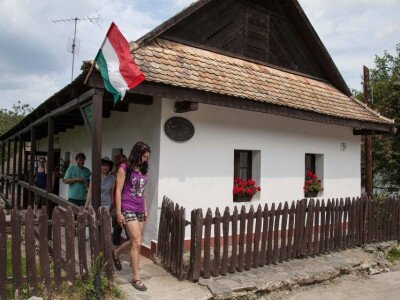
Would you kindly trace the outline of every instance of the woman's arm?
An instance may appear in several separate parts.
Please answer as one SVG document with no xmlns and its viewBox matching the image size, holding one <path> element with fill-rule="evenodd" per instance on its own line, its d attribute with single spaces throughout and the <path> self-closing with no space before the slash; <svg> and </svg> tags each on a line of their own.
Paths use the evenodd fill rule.
<svg viewBox="0 0 400 300">
<path fill-rule="evenodd" d="M 121 211 L 122 192 L 125 180 L 125 171 L 121 166 L 118 170 L 117 174 L 116 185 L 116 190 L 115 201 L 117 218 L 119 225 L 123 228 L 125 224 L 125 221 Z"/>
</svg>

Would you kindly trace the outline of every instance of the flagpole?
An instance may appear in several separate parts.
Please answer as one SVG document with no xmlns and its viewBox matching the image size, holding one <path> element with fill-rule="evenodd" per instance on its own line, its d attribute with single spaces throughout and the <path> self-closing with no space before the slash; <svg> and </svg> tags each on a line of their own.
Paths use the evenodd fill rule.
<svg viewBox="0 0 400 300">
<path fill-rule="evenodd" d="M 84 84 L 85 86 L 90 76 L 93 71 L 97 59 L 101 49 L 102 49 L 107 39 L 108 34 L 115 25 L 115 24 L 116 23 L 112 22 L 101 45 L 100 49 L 97 54 L 87 75 L 84 81 Z"/>
</svg>

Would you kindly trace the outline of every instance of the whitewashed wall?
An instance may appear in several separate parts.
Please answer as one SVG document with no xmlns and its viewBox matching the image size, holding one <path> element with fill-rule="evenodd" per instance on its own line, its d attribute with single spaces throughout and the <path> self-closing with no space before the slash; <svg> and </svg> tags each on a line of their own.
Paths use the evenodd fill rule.
<svg viewBox="0 0 400 300">
<path fill-rule="evenodd" d="M 247 205 L 296 200 L 303 198 L 305 152 L 324 155 L 323 175 L 324 187 L 323 198 L 352 196 L 360 196 L 360 149 L 361 141 L 359 136 L 353 136 L 351 128 L 304 121 L 267 114 L 200 104 L 198 111 L 181 114 L 174 114 L 174 101 L 168 99 L 156 100 L 152 106 L 130 105 L 128 113 L 113 112 L 111 118 L 103 120 L 103 155 L 111 156 L 111 148 L 124 148 L 124 154 L 128 154 L 134 142 L 141 140 L 148 143 L 152 149 L 147 195 L 150 214 L 150 220 L 146 226 L 144 240 L 146 244 L 157 237 L 158 213 L 164 194 L 186 208 L 186 214 L 189 219 L 191 209 L 200 208 L 233 207 L 232 188 L 235 149 L 259 151 L 253 165 L 259 162 L 261 193 Z M 83 127 L 78 127 L 59 135 L 59 145 L 62 158 L 66 151 L 70 151 L 72 160 L 76 153 L 83 151 L 87 157 L 86 166 L 91 167 L 91 150 L 87 130 Z M 195 136 L 187 142 L 175 142 L 166 136 L 163 127 L 166 120 L 174 116 L 181 116 L 190 120 L 195 128 Z M 60 184 L 60 196 L 67 197 L 66 185 Z M 347 143 L 347 151 L 340 151 L 340 143 Z M 42 140 L 40 144 L 46 149 L 46 141 Z"/>
<path fill-rule="evenodd" d="M 129 104 L 129 112 L 111 112 L 111 118 L 103 119 L 102 130 L 102 156 L 107 156 L 111 158 L 111 154 L 112 148 L 123 148 L 124 155 L 129 156 L 131 149 L 135 142 L 142 141 L 146 143 L 151 147 L 152 151 L 150 158 L 149 180 L 146 193 L 149 216 L 153 222 L 148 222 L 145 229 L 144 241 L 147 245 L 156 236 L 157 230 L 156 224 L 158 199 L 157 200 L 158 174 L 159 144 L 161 104 L 160 100 L 155 99 L 153 105 L 145 105 Z M 64 133 L 60 133 L 58 138 L 59 143 L 54 146 L 61 149 L 61 157 L 65 158 L 65 152 L 71 152 L 71 164 L 75 163 L 75 155 L 80 152 L 84 152 L 87 158 L 85 166 L 91 169 L 92 160 L 91 153 L 91 142 L 87 130 L 84 126 L 78 126 L 73 129 L 68 130 Z M 60 196 L 67 199 L 67 185 L 60 182 Z M 39 143 L 39 149 L 43 150 L 47 150 L 47 139 L 42 139 Z"/>
<path fill-rule="evenodd" d="M 255 205 L 276 202 L 296 200 L 304 197 L 303 191 L 305 167 L 305 153 L 324 154 L 323 176 L 324 186 L 323 198 L 353 196 L 359 196 L 361 187 L 360 154 L 360 136 L 354 136 L 351 128 L 310 122 L 267 114 L 200 104 L 198 111 L 181 114 L 175 114 L 173 110 L 174 101 L 163 99 L 162 119 L 161 124 L 171 117 L 178 115 L 189 119 L 195 127 L 194 137 L 187 142 L 176 142 L 167 137 L 163 129 L 161 135 L 161 145 L 159 191 L 159 200 L 165 195 L 186 208 L 186 214 L 189 219 L 191 209 L 200 208 L 233 207 L 232 192 L 234 165 L 234 150 L 259 150 L 261 166 L 260 171 L 261 179 L 259 183 L 262 189 L 261 194 L 249 203 Z M 340 143 L 347 143 L 347 151 L 340 151 Z"/>
</svg>

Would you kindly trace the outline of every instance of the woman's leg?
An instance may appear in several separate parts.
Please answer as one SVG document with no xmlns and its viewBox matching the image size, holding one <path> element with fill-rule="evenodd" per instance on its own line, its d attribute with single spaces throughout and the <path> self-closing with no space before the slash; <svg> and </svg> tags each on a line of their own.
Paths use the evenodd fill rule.
<svg viewBox="0 0 400 300">
<path fill-rule="evenodd" d="M 130 250 L 131 258 L 131 262 L 133 274 L 133 280 L 140 280 L 139 269 L 139 257 L 141 245 L 143 228 L 144 226 L 144 222 L 135 221 L 131 221 L 126 224 L 126 227 L 130 236 L 131 246 L 131 252 Z"/>
</svg>

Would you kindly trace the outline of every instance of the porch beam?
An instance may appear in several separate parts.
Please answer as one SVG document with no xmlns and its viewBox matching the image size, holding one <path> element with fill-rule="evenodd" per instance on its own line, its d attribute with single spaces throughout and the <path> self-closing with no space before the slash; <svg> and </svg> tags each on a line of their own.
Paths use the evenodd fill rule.
<svg viewBox="0 0 400 300">
<path fill-rule="evenodd" d="M 184 113 L 198 110 L 198 104 L 197 102 L 183 101 L 176 101 L 174 107 L 175 114 L 176 113 Z"/>
<path fill-rule="evenodd" d="M 61 107 L 56 109 L 45 115 L 41 117 L 10 137 L 11 139 L 14 138 L 20 134 L 27 132 L 33 127 L 35 127 L 43 123 L 47 122 L 48 118 L 60 116 L 69 112 L 75 109 L 80 105 L 91 100 L 89 99 L 96 93 L 96 89 L 93 88 L 86 92 L 80 96 L 72 100 Z"/>
<path fill-rule="evenodd" d="M 98 210 L 101 204 L 101 164 L 102 138 L 102 121 L 103 99 L 103 91 L 97 90 L 92 99 L 93 118 L 92 139 L 92 205 L 97 214 Z"/>
<path fill-rule="evenodd" d="M 357 129 L 372 130 L 392 134 L 396 132 L 394 125 L 371 122 L 335 117 L 313 112 L 268 103 L 230 96 L 197 90 L 171 86 L 163 84 L 148 82 L 145 81 L 127 93 L 141 94 L 172 99 L 182 101 L 188 101 L 239 109 L 266 113 L 303 120 L 329 124 L 350 127 Z"/>
</svg>

